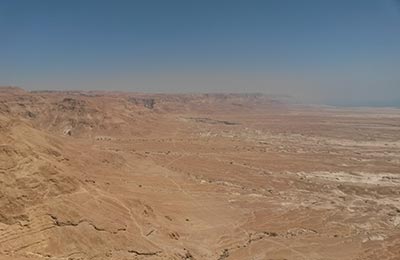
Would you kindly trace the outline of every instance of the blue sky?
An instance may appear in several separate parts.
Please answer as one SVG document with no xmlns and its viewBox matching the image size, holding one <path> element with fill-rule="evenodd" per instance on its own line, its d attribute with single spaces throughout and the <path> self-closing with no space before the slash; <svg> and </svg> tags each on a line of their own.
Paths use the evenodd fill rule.
<svg viewBox="0 0 400 260">
<path fill-rule="evenodd" d="M 0 85 L 17 85 L 31 90 L 44 89 L 99 89 L 156 92 L 259 92 L 289 95 L 306 102 L 353 105 L 388 104 L 400 103 L 400 2 L 395 0 L 338 0 L 334 1 L 262 0 L 133 0 L 129 1 L 53 0 L 45 1 L 0 0 Z"/>
</svg>

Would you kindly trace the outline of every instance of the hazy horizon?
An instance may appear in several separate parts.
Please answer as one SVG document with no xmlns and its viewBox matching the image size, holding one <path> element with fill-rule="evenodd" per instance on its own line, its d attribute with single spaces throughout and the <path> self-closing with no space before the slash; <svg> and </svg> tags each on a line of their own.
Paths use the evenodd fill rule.
<svg viewBox="0 0 400 260">
<path fill-rule="evenodd" d="M 0 42 L 0 85 L 11 85 L 30 90 L 113 90 L 140 92 L 258 92 L 268 94 L 290 96 L 302 102 L 352 106 L 400 106 L 400 13 L 399 2 L 394 0 L 376 1 L 279 1 L 86 1 L 6 1 L 0 1 L 0 32 L 3 38 Z"/>
</svg>

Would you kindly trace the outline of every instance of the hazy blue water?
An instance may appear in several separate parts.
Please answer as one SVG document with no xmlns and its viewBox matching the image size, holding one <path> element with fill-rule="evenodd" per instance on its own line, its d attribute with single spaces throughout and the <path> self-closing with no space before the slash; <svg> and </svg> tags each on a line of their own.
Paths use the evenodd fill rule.
<svg viewBox="0 0 400 260">
<path fill-rule="evenodd" d="M 400 108 L 400 100 L 394 100 L 392 101 L 372 101 L 352 102 L 334 102 L 327 104 L 330 105 L 336 106 L 355 107 L 391 107 Z"/>
</svg>

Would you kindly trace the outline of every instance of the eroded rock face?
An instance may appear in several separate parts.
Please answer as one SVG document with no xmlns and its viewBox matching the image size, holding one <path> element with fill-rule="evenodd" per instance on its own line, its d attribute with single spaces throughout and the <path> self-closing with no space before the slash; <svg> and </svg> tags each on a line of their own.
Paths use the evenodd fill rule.
<svg viewBox="0 0 400 260">
<path fill-rule="evenodd" d="M 86 109 L 86 103 L 84 100 L 80 100 L 72 98 L 64 98 L 61 102 L 57 103 L 57 109 L 62 112 L 72 111 L 76 111 L 78 113 L 84 113 Z"/>
<path fill-rule="evenodd" d="M 19 160 L 20 161 L 24 156 L 24 154 L 22 154 L 11 146 L 9 145 L 4 145 L 0 146 L 0 171 L 4 171 L 2 172 L 8 171 L 16 167 Z"/>
<path fill-rule="evenodd" d="M 131 97 L 127 99 L 129 100 L 128 101 L 133 103 L 137 105 L 142 105 L 147 108 L 149 109 L 153 109 L 155 104 L 155 99 L 151 98 L 137 98 Z"/>
<path fill-rule="evenodd" d="M 30 130 L 34 133 L 36 131 L 23 123 L 18 123 L 4 127 L 0 135 L 0 168 L 0 222 L 9 225 L 14 225 L 29 220 L 29 214 L 25 211 L 29 208 L 39 204 L 43 204 L 45 200 L 58 196 L 74 192 L 79 186 L 78 181 L 73 177 L 63 173 L 58 165 L 58 159 L 62 159 L 62 154 L 55 149 L 49 149 L 52 145 L 44 140 L 39 140 L 45 136 L 31 136 Z M 31 143 L 31 137 L 36 139 L 41 145 L 39 147 Z"/>
<path fill-rule="evenodd" d="M 177 95 L 88 92 L 28 92 L 12 89 L 0 90 L 0 259 L 277 259 L 395 259 L 399 255 L 400 233 L 399 175 L 400 159 L 400 111 L 395 109 L 344 109 L 299 107 L 258 94 L 207 94 Z"/>
</svg>

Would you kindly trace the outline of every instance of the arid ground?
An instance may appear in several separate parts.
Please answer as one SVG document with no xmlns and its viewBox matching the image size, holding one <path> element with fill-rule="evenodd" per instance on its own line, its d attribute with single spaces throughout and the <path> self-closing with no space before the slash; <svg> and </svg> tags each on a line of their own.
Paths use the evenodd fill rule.
<svg viewBox="0 0 400 260">
<path fill-rule="evenodd" d="M 0 88 L 0 259 L 63 259 L 67 260 L 90 259 L 252 259 L 297 260 L 400 259 L 400 109 L 380 108 L 340 108 L 317 106 L 295 105 L 286 100 L 255 94 L 152 94 L 105 92 L 29 92 L 16 88 Z"/>
</svg>

